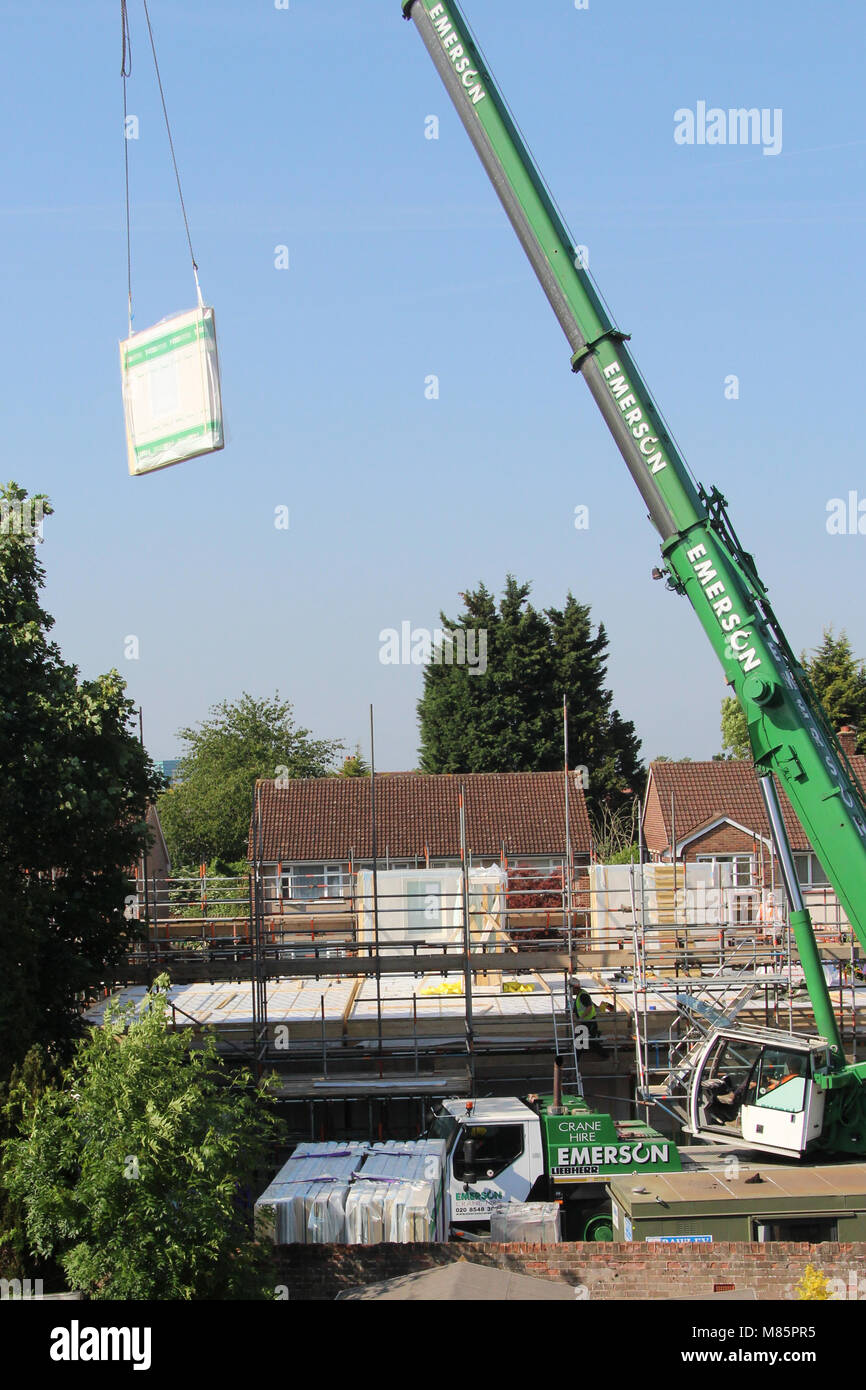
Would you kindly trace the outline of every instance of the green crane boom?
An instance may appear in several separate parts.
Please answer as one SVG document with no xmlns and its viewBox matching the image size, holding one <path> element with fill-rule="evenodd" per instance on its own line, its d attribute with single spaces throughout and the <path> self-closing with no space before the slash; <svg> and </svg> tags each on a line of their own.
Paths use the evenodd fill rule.
<svg viewBox="0 0 866 1390">
<path fill-rule="evenodd" d="M 404 16 L 415 24 L 569 342 L 572 369 L 584 377 L 639 490 L 659 535 L 668 586 L 689 598 L 747 717 L 754 760 L 766 793 L 776 796 L 771 774 L 776 774 L 826 871 L 862 947 L 866 947 L 866 807 L 857 779 L 775 616 L 753 560 L 738 541 L 720 491 L 696 486 L 627 347 L 628 337 L 611 320 L 455 0 L 403 0 Z M 819 1029 L 830 1044 L 833 1070 L 845 1069 L 840 1037 L 809 921 L 796 886 L 786 878 L 795 933 Z"/>
</svg>

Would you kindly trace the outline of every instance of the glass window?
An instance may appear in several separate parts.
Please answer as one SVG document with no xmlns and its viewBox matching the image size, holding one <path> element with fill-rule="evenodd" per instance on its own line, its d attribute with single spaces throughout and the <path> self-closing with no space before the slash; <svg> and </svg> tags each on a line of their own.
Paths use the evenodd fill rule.
<svg viewBox="0 0 866 1390">
<path fill-rule="evenodd" d="M 793 1052 L 782 1049 L 767 1048 L 764 1052 L 757 1078 L 755 1102 L 772 1108 L 795 1112 L 801 1111 L 805 1105 L 806 1081 L 810 1075 L 810 1060 L 808 1054 Z"/>
<path fill-rule="evenodd" d="M 716 879 L 716 867 L 719 866 L 719 887 L 751 887 L 753 879 L 753 857 L 749 855 L 717 855 L 697 854 L 695 862 L 711 864 Z"/>
<path fill-rule="evenodd" d="M 837 1223 L 835 1219 L 816 1217 L 812 1218 L 755 1222 L 757 1242 L 800 1242 L 815 1244 L 838 1241 Z"/>
<path fill-rule="evenodd" d="M 435 1139 L 444 1139 L 449 1147 L 452 1138 L 457 1127 L 457 1119 L 448 1112 L 444 1111 L 436 1115 L 432 1122 L 428 1131 L 428 1137 Z"/>
<path fill-rule="evenodd" d="M 712 1128 L 723 1127 L 741 1132 L 740 1112 L 743 1104 L 754 1104 L 757 1073 L 762 1052 L 761 1044 L 721 1038 L 710 1055 L 701 1075 L 701 1122 Z"/>
<path fill-rule="evenodd" d="M 455 1151 L 453 1172 L 458 1180 L 471 1182 L 494 1178 L 517 1159 L 523 1153 L 523 1125 L 465 1126 Z M 465 1150 L 467 1139 L 472 1141 L 471 1151 L 467 1158 Z"/>
<path fill-rule="evenodd" d="M 799 884 L 803 887 L 824 887 L 829 885 L 829 880 L 817 855 L 811 852 L 798 852 L 793 855 Z"/>
<path fill-rule="evenodd" d="M 282 884 L 283 896 L 302 901 L 310 901 L 330 897 L 344 896 L 343 875 L 342 865 L 310 864 L 294 865 L 283 873 Z"/>
<path fill-rule="evenodd" d="M 325 896 L 330 897 L 339 897 L 344 895 L 343 874 L 343 870 L 341 865 L 327 865 L 325 868 Z"/>
</svg>

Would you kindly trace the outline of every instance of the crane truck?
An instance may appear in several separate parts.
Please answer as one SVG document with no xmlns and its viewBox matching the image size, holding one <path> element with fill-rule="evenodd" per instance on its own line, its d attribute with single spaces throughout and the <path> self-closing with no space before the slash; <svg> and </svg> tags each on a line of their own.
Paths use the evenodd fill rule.
<svg viewBox="0 0 866 1390">
<path fill-rule="evenodd" d="M 771 1029 L 715 1026 L 678 1069 L 687 1130 L 699 1138 L 789 1157 L 819 1154 L 866 1154 L 866 1063 L 847 1062 L 809 913 L 805 907 L 782 814 L 778 787 L 782 787 L 826 872 L 861 947 L 866 949 L 866 805 L 861 787 L 809 681 L 783 633 L 753 559 L 740 542 L 719 489 L 696 484 L 630 352 L 628 335 L 613 322 L 585 264 L 585 259 L 555 205 L 456 0 L 403 0 L 403 17 L 415 25 L 567 338 L 572 371 L 585 380 L 636 485 L 661 542 L 661 564 L 652 574 L 690 602 L 747 717 L 751 749 L 789 907 L 789 917 L 817 1028 L 812 1037 Z"/>
<path fill-rule="evenodd" d="M 582 1096 L 562 1094 L 558 1058 L 552 1095 L 542 1096 L 443 1100 L 426 1135 L 446 1141 L 445 1179 L 450 1228 L 474 1233 L 488 1225 L 492 1210 L 504 1202 L 558 1201 L 562 1216 L 562 1235 L 567 1240 L 613 1240 L 610 1202 L 606 1194 L 606 1184 L 617 1177 L 682 1171 L 682 1160 L 676 1144 L 641 1120 L 616 1121 L 607 1113 L 594 1111 Z"/>
</svg>

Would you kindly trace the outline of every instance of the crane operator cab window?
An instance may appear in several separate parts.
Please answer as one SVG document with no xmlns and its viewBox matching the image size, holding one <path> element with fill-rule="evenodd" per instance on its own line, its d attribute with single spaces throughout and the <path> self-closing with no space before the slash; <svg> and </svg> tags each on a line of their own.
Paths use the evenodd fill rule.
<svg viewBox="0 0 866 1390">
<path fill-rule="evenodd" d="M 465 1126 L 456 1148 L 453 1163 L 454 1176 L 459 1182 L 472 1183 L 493 1179 L 515 1162 L 523 1152 L 524 1140 L 523 1126 L 519 1124 L 507 1125 Z"/>
<path fill-rule="evenodd" d="M 700 1080 L 700 1116 L 702 1126 L 741 1133 L 741 1111 L 743 1104 L 753 1103 L 755 1095 L 762 1051 L 760 1044 L 721 1038 L 707 1059 Z"/>
<path fill-rule="evenodd" d="M 741 1038 L 719 1036 L 706 1053 L 698 1075 L 693 1101 L 697 1132 L 718 1135 L 794 1155 L 802 1153 L 821 1133 L 824 1102 L 823 1094 L 814 1081 L 814 1064 L 820 1064 L 820 1056 L 813 1057 L 810 1049 Z"/>
<path fill-rule="evenodd" d="M 754 1104 L 768 1108 L 796 1112 L 803 1111 L 806 1095 L 806 1084 L 811 1074 L 809 1054 L 789 1051 L 782 1049 L 765 1049 L 762 1055 L 757 1077 Z"/>
</svg>

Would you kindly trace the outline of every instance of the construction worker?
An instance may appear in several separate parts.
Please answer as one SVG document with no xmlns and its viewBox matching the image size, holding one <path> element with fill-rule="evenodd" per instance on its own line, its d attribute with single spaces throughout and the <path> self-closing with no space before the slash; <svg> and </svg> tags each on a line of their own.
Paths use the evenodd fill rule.
<svg viewBox="0 0 866 1390">
<path fill-rule="evenodd" d="M 762 926 L 764 938 L 769 940 L 773 945 L 782 943 L 784 927 L 784 916 L 781 908 L 777 906 L 775 894 L 770 892 L 759 908 L 756 918 L 757 923 Z"/>
<path fill-rule="evenodd" d="M 572 977 L 570 981 L 572 1000 L 572 1007 L 576 1024 L 587 1029 L 589 1040 L 589 1050 L 601 1054 L 604 1050 L 599 1038 L 599 1029 L 597 1019 L 597 1009 L 590 995 L 582 988 L 578 979 Z"/>
</svg>

